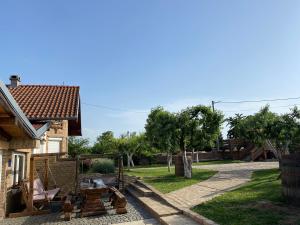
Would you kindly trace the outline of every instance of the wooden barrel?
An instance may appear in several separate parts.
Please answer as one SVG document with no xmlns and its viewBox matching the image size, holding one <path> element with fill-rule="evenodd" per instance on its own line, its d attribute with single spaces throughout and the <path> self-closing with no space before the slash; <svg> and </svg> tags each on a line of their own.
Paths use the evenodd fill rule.
<svg viewBox="0 0 300 225">
<path fill-rule="evenodd" d="M 300 153 L 296 153 L 284 156 L 283 155 L 281 168 L 282 170 L 282 178 L 283 194 L 286 199 L 290 202 L 293 203 L 300 204 Z"/>
<path fill-rule="evenodd" d="M 182 176 L 183 178 L 184 174 L 184 167 L 182 154 L 179 154 L 175 156 L 175 175 L 178 176 Z M 191 156 L 187 156 L 188 160 L 188 163 L 192 164 L 192 158 Z"/>
<path fill-rule="evenodd" d="M 182 155 L 176 155 L 175 158 L 175 175 L 178 176 L 184 176 L 184 166 L 182 158 Z"/>
</svg>

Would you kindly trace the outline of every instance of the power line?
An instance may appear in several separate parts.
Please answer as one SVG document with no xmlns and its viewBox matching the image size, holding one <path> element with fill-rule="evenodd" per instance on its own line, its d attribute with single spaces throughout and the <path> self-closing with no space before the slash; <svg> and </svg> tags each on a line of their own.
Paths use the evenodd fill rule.
<svg viewBox="0 0 300 225">
<path fill-rule="evenodd" d="M 300 97 L 292 97 L 288 98 L 284 98 L 270 99 L 254 100 L 250 100 L 232 101 L 213 101 L 213 104 L 233 104 L 250 103 L 269 102 L 282 101 L 295 100 L 299 100 L 300 98 Z M 93 107 L 100 108 L 108 110 L 122 112 L 141 113 L 148 113 L 150 110 L 149 111 L 145 110 L 134 110 L 123 108 L 112 107 L 104 105 L 94 104 L 86 103 L 84 102 L 81 104 Z M 270 106 L 273 108 L 281 108 L 295 106 L 299 106 L 299 104 L 292 104 L 294 105 L 278 106 Z M 253 111 L 256 109 L 242 109 L 240 110 L 235 110 L 238 111 Z M 236 112 L 233 110 L 227 111 L 225 110 L 222 112 Z"/>
<path fill-rule="evenodd" d="M 113 111 L 124 112 L 142 113 L 145 113 L 149 111 L 144 111 L 140 110 L 142 111 L 128 109 L 122 108 L 109 107 L 109 106 L 95 104 L 85 103 L 84 102 L 81 104 L 94 107 L 99 108 L 100 108 Z"/>
<path fill-rule="evenodd" d="M 270 99 L 254 100 L 250 100 L 234 101 L 216 101 L 213 103 L 218 104 L 216 103 L 221 104 L 233 104 L 250 103 L 267 102 L 283 101 L 292 100 L 296 100 L 300 99 L 300 97 L 292 97 L 290 98 L 284 98 Z"/>
<path fill-rule="evenodd" d="M 253 111 L 257 111 L 257 108 L 253 108 L 251 109 L 243 109 L 237 110 L 239 109 L 235 110 L 223 110 L 221 111 L 227 113 L 234 112 L 246 112 Z M 270 108 L 286 108 L 291 107 L 300 106 L 300 104 L 290 104 L 290 105 L 274 106 L 270 106 Z M 260 107 L 262 106 L 257 106 Z"/>
</svg>

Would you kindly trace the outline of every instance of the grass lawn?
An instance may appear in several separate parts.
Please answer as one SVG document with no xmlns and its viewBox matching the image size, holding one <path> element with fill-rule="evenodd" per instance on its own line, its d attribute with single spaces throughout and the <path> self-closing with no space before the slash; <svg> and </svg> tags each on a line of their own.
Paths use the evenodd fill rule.
<svg viewBox="0 0 300 225">
<path fill-rule="evenodd" d="M 154 187 L 158 190 L 163 193 L 168 193 L 197 183 L 204 180 L 208 179 L 216 173 L 215 171 L 199 169 L 193 169 L 193 174 L 192 179 L 188 179 L 181 177 L 175 176 L 175 172 L 172 166 L 170 174 L 166 167 L 158 167 L 156 168 L 141 168 L 133 169 L 130 171 L 126 171 L 126 174 L 141 177 L 143 181 L 149 184 Z"/>
<path fill-rule="evenodd" d="M 212 161 L 206 161 L 197 163 L 193 163 L 193 166 L 198 165 L 198 166 L 205 165 L 210 165 L 219 164 L 223 164 L 238 163 L 242 163 L 245 161 L 235 160 L 214 160 Z"/>
<path fill-rule="evenodd" d="M 194 166 L 208 165 L 221 164 L 238 163 L 242 163 L 246 161 L 236 160 L 214 160 L 212 161 L 205 161 L 197 163 L 194 162 L 193 165 Z M 136 165 L 135 168 L 148 168 L 165 167 L 168 165 L 164 164 L 151 164 L 149 165 Z M 125 168 L 127 168 L 126 165 Z"/>
<path fill-rule="evenodd" d="M 277 179 L 279 174 L 279 170 L 261 170 L 263 171 L 258 171 L 253 174 L 252 181 L 237 190 L 229 192 L 206 203 L 195 207 L 193 210 L 198 213 L 222 225 L 278 225 L 276 224 L 285 225 L 300 225 L 300 208 L 289 206 L 282 197 L 280 180 Z"/>
</svg>

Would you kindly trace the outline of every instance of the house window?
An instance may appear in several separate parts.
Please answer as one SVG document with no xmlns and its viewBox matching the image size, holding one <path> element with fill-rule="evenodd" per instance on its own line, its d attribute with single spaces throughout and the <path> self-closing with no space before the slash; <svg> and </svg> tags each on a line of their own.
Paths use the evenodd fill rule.
<svg viewBox="0 0 300 225">
<path fill-rule="evenodd" d="M 62 138 L 48 138 L 48 153 L 60 153 L 61 151 Z"/>
<path fill-rule="evenodd" d="M 25 173 L 26 155 L 22 153 L 13 153 L 13 185 L 16 185 L 20 183 L 25 177 Z"/>
<path fill-rule="evenodd" d="M 33 150 L 33 154 L 41 154 L 46 153 L 46 141 L 42 140 L 40 142 L 40 148 L 36 148 Z"/>
</svg>

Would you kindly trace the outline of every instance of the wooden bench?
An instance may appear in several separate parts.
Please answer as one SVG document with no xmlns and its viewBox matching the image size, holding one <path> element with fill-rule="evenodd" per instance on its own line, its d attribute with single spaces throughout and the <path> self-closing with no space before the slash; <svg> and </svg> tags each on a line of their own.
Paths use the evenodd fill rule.
<svg viewBox="0 0 300 225">
<path fill-rule="evenodd" d="M 112 187 L 111 186 L 110 191 L 112 194 L 111 198 L 110 196 L 111 205 L 116 209 L 116 213 L 119 214 L 123 214 L 127 213 L 126 207 L 127 203 L 127 201 L 124 195 L 118 190 L 114 187 Z"/>
</svg>

